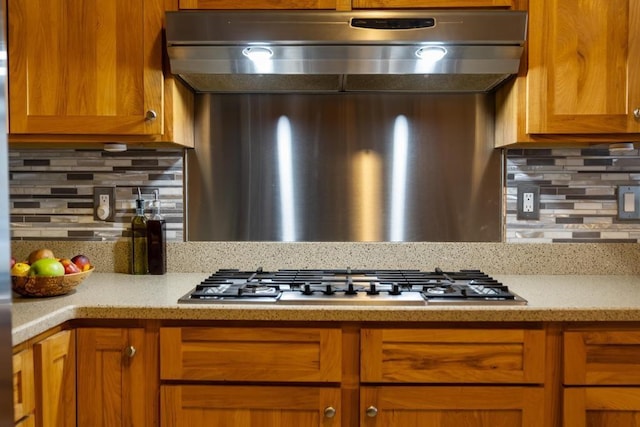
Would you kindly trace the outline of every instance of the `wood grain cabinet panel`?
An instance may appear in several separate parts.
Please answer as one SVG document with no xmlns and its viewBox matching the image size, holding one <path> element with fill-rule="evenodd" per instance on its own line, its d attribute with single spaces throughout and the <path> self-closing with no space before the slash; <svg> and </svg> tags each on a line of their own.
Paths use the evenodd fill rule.
<svg viewBox="0 0 640 427">
<path fill-rule="evenodd" d="M 278 426 L 323 427 L 339 427 L 341 407 L 340 389 L 336 387 L 305 387 L 241 386 L 183 385 L 166 385 L 161 387 L 162 427 L 226 426 L 241 427 L 274 427 Z"/>
<path fill-rule="evenodd" d="M 94 134 L 129 135 L 161 134 L 163 130 L 162 26 L 163 2 L 156 0 L 135 0 L 123 2 L 70 2 L 66 0 L 8 0 L 9 79 L 9 133 L 14 134 Z M 148 111 L 156 111 L 156 120 L 148 120 Z"/>
<path fill-rule="evenodd" d="M 266 9 L 336 9 L 338 4 L 343 3 L 343 0 L 180 0 L 179 5 L 180 9 Z"/>
<path fill-rule="evenodd" d="M 144 328 L 79 328 L 77 332 L 78 336 L 78 357 L 77 361 L 78 381 L 77 385 L 78 395 L 78 425 L 95 427 L 120 426 L 141 427 L 157 425 L 155 410 L 158 406 L 157 400 L 158 386 L 153 373 L 157 368 L 157 354 L 146 346 Z"/>
<path fill-rule="evenodd" d="M 165 380 L 257 381 L 316 382 L 340 382 L 342 361 L 341 350 L 341 330 L 326 328 L 298 328 L 185 327 L 181 328 L 160 328 L 161 378 Z"/>
<path fill-rule="evenodd" d="M 540 387 L 530 387 L 508 386 L 455 387 L 405 386 L 399 387 L 384 386 L 380 387 L 363 387 L 361 392 L 360 407 L 360 427 L 457 426 L 526 427 L 539 427 L 544 417 L 544 390 Z"/>
<path fill-rule="evenodd" d="M 38 427 L 76 427 L 76 394 L 75 385 L 76 375 L 75 352 L 75 331 L 66 330 L 57 333 L 33 345 L 34 357 L 34 370 L 36 398 L 36 423 Z"/>
<path fill-rule="evenodd" d="M 609 331 L 569 331 L 564 333 L 564 385 L 640 385 L 640 331 L 634 330 L 613 330 Z"/>
<path fill-rule="evenodd" d="M 395 8 L 399 9 L 404 8 L 506 8 L 513 8 L 518 0 L 352 0 L 352 5 L 353 9 L 374 9 Z"/>
<path fill-rule="evenodd" d="M 527 134 L 609 134 L 640 133 L 640 120 L 634 117 L 634 110 L 640 109 L 640 38 L 637 31 L 640 26 L 640 2 L 633 0 L 538 0 L 529 2 L 530 17 L 528 87 Z"/>
<path fill-rule="evenodd" d="M 578 388 L 567 388 L 564 392 L 564 416 L 563 427 L 640 427 L 640 387 L 580 387 Z"/>
<path fill-rule="evenodd" d="M 34 376 L 33 353 L 32 349 L 27 349 L 13 355 L 12 359 L 13 371 L 13 383 L 14 421 L 18 421 L 34 413 L 35 405 Z"/>
<path fill-rule="evenodd" d="M 389 383 L 403 382 L 414 383 L 507 383 L 540 384 L 544 382 L 545 334 L 543 330 L 509 329 L 375 329 L 364 328 L 361 333 L 361 381 L 366 382 Z"/>
</svg>

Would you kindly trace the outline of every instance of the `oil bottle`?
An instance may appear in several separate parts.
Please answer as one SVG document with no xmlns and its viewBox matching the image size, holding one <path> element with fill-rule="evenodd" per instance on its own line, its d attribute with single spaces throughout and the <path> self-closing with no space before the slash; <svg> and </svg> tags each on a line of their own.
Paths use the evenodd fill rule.
<svg viewBox="0 0 640 427">
<path fill-rule="evenodd" d="M 162 275 L 166 273 L 166 222 L 160 212 L 160 203 L 158 190 L 154 190 L 154 199 L 151 203 L 151 215 L 147 220 L 147 238 L 148 260 L 148 268 L 150 274 L 158 275 Z"/>
<path fill-rule="evenodd" d="M 131 234 L 132 238 L 131 243 L 131 274 L 148 274 L 147 228 L 147 220 L 144 213 L 145 207 L 145 202 L 142 196 L 139 187 L 138 190 L 138 197 L 136 200 L 136 213 L 131 222 Z"/>
</svg>

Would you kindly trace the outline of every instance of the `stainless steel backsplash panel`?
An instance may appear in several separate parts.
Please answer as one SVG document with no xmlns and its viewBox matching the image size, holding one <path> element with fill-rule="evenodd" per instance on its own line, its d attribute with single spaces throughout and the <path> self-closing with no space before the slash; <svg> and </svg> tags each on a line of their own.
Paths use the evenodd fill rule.
<svg viewBox="0 0 640 427">
<path fill-rule="evenodd" d="M 493 99 L 491 94 L 452 94 L 442 95 L 408 94 L 203 94 L 197 96 L 196 149 L 188 151 L 186 160 L 187 210 L 186 239 L 195 241 L 502 241 L 502 150 L 493 149 Z"/>
</svg>

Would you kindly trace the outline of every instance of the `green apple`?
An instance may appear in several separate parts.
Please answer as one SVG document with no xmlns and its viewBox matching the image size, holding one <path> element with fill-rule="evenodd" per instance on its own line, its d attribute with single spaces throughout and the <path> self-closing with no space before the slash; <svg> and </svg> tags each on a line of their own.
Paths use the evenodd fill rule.
<svg viewBox="0 0 640 427">
<path fill-rule="evenodd" d="M 30 267 L 29 271 L 29 275 L 32 275 L 44 277 L 50 277 L 63 276 L 65 273 L 64 265 L 55 259 L 49 258 L 43 258 L 34 262 Z"/>
</svg>

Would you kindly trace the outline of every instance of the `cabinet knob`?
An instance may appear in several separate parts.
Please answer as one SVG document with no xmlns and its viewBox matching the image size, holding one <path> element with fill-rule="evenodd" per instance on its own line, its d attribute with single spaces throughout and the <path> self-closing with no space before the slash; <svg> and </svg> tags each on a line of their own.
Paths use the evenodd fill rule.
<svg viewBox="0 0 640 427">
<path fill-rule="evenodd" d="M 366 414 L 368 417 L 372 417 L 372 418 L 377 416 L 378 410 L 375 406 L 371 406 L 366 409 Z"/>
<path fill-rule="evenodd" d="M 640 120 L 640 108 L 636 108 L 635 110 L 634 108 L 633 115 L 636 120 Z"/>
<path fill-rule="evenodd" d="M 128 346 L 125 350 L 125 355 L 130 358 L 132 358 L 135 356 L 136 352 L 136 348 L 133 346 Z"/>
<path fill-rule="evenodd" d="M 153 110 L 149 110 L 147 112 L 146 111 L 145 120 L 150 121 L 152 121 L 156 119 L 157 117 L 157 113 Z"/>
<path fill-rule="evenodd" d="M 336 409 L 330 406 L 324 409 L 324 416 L 327 418 L 333 418 L 336 414 Z"/>
</svg>

